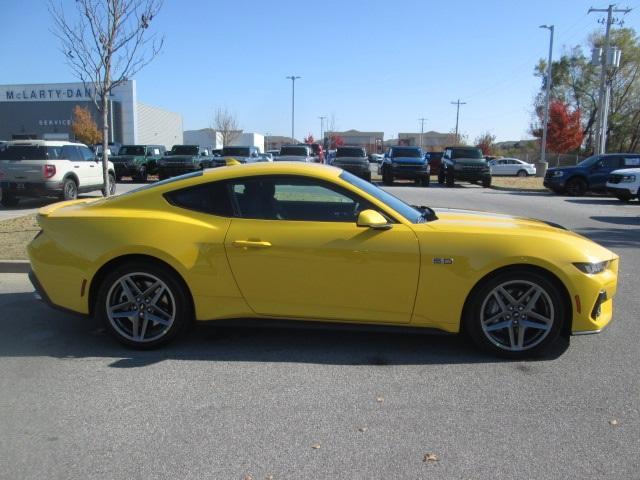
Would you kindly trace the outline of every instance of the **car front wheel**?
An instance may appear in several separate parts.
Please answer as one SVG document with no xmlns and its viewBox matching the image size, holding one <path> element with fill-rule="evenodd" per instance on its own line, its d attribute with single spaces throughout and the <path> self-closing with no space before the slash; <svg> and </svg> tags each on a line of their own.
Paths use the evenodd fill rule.
<svg viewBox="0 0 640 480">
<path fill-rule="evenodd" d="M 548 278 L 541 274 L 522 270 L 499 274 L 480 285 L 472 294 L 465 308 L 464 327 L 475 343 L 482 349 L 492 354 L 510 358 L 521 358 L 535 356 L 545 353 L 558 337 L 565 319 L 565 309 L 558 289 Z"/>
<path fill-rule="evenodd" d="M 526 177 L 528 176 L 528 172 L 525 170 L 520 170 L 517 172 L 517 176 L 520 177 Z"/>
<path fill-rule="evenodd" d="M 73 200 L 77 199 L 78 192 L 78 188 L 76 182 L 70 178 L 66 178 L 63 183 L 63 189 L 62 198 L 65 200 Z"/>
<path fill-rule="evenodd" d="M 169 342 L 182 332 L 192 317 L 188 293 L 183 285 L 170 270 L 150 262 L 133 262 L 120 266 L 109 273 L 101 284 L 96 303 L 96 311 L 112 335 L 119 341 L 127 346 L 139 349 L 149 349 L 161 346 Z"/>
<path fill-rule="evenodd" d="M 566 187 L 566 191 L 568 195 L 575 196 L 582 196 L 586 192 L 587 186 L 586 182 L 581 178 L 573 178 L 567 182 Z"/>
</svg>

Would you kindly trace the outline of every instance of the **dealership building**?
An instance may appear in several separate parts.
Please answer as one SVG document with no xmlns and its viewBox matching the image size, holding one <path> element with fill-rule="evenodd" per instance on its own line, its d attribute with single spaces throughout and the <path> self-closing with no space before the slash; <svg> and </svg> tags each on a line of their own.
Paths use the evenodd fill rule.
<svg viewBox="0 0 640 480">
<path fill-rule="evenodd" d="M 29 139 L 74 140 L 71 128 L 73 121 L 73 111 L 76 105 L 88 108 L 99 127 L 102 117 L 93 101 L 95 91 L 93 85 L 80 83 L 48 84 L 0 85 L 0 140 Z M 108 118 L 110 142 L 125 144 L 158 144 L 170 147 L 175 144 L 183 144 L 183 122 L 180 114 L 138 102 L 135 80 L 129 80 L 113 89 L 110 99 L 110 113 Z"/>
</svg>

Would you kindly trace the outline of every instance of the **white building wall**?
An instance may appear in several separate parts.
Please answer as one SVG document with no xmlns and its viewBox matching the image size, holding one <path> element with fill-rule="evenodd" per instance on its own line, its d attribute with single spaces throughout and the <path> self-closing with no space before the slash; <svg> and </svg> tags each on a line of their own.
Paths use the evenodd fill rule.
<svg viewBox="0 0 640 480">
<path fill-rule="evenodd" d="M 191 145 L 198 145 L 204 148 L 223 149 L 222 134 L 210 128 L 204 128 L 206 129 L 184 131 L 184 144 Z"/>
<path fill-rule="evenodd" d="M 137 101 L 136 85 L 135 80 L 129 80 L 113 89 L 112 94 L 112 99 L 120 102 L 121 106 L 122 128 L 122 139 L 124 144 L 133 144 L 137 143 L 137 109 L 135 108 Z"/>
<path fill-rule="evenodd" d="M 183 144 L 183 120 L 180 114 L 168 111 L 141 103 L 137 103 L 137 140 L 132 143 L 143 144 L 157 144 L 164 145 L 168 149 L 177 144 Z"/>
<path fill-rule="evenodd" d="M 231 142 L 231 146 L 254 146 L 258 147 L 259 151 L 263 153 L 264 147 L 264 135 L 255 133 L 243 133 L 237 138 Z"/>
</svg>

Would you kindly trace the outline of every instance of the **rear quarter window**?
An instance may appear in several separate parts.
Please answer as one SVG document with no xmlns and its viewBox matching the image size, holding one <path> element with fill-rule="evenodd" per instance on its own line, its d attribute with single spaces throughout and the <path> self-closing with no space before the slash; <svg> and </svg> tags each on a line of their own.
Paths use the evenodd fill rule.
<svg viewBox="0 0 640 480">
<path fill-rule="evenodd" d="M 219 216 L 228 217 L 233 216 L 233 209 L 231 203 L 227 182 L 215 182 L 189 187 L 163 194 L 168 202 L 174 206 L 190 210 Z"/>
</svg>

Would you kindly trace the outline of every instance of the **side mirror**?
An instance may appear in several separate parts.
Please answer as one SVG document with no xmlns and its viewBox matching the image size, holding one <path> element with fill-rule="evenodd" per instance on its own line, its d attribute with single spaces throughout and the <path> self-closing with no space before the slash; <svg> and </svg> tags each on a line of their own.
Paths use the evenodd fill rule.
<svg viewBox="0 0 640 480">
<path fill-rule="evenodd" d="M 374 210 L 369 209 L 363 211 L 359 213 L 357 220 L 357 227 L 366 227 L 374 229 L 381 229 L 386 230 L 392 228 L 392 224 L 389 223 L 385 217 L 378 212 Z"/>
</svg>

